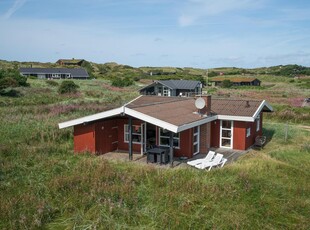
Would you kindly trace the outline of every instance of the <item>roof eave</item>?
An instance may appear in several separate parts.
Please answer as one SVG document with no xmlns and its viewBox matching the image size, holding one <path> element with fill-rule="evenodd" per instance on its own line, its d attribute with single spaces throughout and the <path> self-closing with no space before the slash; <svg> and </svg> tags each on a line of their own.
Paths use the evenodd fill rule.
<svg viewBox="0 0 310 230">
<path fill-rule="evenodd" d="M 217 119 L 222 120 L 228 120 L 239 121 L 254 122 L 255 118 L 246 116 L 239 116 L 223 115 L 219 115 L 218 114 Z"/>
<path fill-rule="evenodd" d="M 254 119 L 256 119 L 264 108 L 264 107 L 268 107 L 266 108 L 270 110 L 267 112 L 273 112 L 273 109 L 271 105 L 265 100 L 264 99 L 256 111 L 253 116 Z"/>
<path fill-rule="evenodd" d="M 91 115 L 76 119 L 64 122 L 58 124 L 59 128 L 60 129 L 61 129 L 77 125 L 102 119 L 118 115 L 122 114 L 124 110 L 124 108 L 123 106 L 121 107 L 103 112 Z"/>
<path fill-rule="evenodd" d="M 177 133 L 178 131 L 178 126 L 172 124 L 159 119 L 153 117 L 137 111 L 136 110 L 125 107 L 124 108 L 124 113 L 127 115 L 134 117 L 151 124 L 164 128 L 172 132 Z"/>
</svg>

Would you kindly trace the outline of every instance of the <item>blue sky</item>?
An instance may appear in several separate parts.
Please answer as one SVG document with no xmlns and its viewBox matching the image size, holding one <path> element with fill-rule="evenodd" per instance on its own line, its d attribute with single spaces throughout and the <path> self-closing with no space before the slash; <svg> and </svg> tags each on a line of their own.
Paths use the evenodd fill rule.
<svg viewBox="0 0 310 230">
<path fill-rule="evenodd" d="M 305 0 L 133 0 L 0 0 L 0 59 L 8 60 L 54 62 L 60 58 L 81 58 L 98 63 L 113 62 L 135 66 L 167 66 L 208 68 L 230 66 L 249 68 L 285 64 L 295 64 L 310 66 L 310 1 Z"/>
</svg>

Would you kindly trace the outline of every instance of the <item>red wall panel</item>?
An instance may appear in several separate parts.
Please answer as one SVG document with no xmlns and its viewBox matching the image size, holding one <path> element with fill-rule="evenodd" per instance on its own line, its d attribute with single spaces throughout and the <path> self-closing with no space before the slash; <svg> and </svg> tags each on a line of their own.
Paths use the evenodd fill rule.
<svg viewBox="0 0 310 230">
<path fill-rule="evenodd" d="M 180 148 L 178 149 L 175 148 L 174 151 L 174 156 L 179 157 L 184 156 L 190 158 L 193 156 L 193 129 L 189 129 L 180 133 Z"/>
<path fill-rule="evenodd" d="M 233 149 L 241 150 L 245 150 L 246 148 L 246 139 L 245 141 L 246 133 L 246 127 L 247 123 L 245 122 L 238 121 L 234 121 L 233 128 Z"/>
<path fill-rule="evenodd" d="M 215 120 L 217 121 L 212 121 L 211 124 L 211 147 L 218 148 L 219 148 L 220 144 L 219 146 L 220 130 L 220 120 Z"/>
<path fill-rule="evenodd" d="M 77 153 L 87 151 L 94 153 L 96 152 L 95 145 L 95 125 L 93 124 L 89 124 L 87 125 L 80 125 L 74 126 L 74 152 Z"/>
<path fill-rule="evenodd" d="M 96 152 L 100 154 L 104 154 L 113 151 L 117 150 L 118 144 L 118 138 L 117 134 L 118 130 L 116 119 L 111 119 L 109 120 L 99 121 L 95 123 L 95 138 Z"/>
</svg>

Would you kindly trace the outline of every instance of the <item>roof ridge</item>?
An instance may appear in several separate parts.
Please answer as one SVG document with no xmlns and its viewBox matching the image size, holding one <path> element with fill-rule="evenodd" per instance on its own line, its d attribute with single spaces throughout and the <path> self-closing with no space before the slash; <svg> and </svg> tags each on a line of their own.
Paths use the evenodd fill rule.
<svg viewBox="0 0 310 230">
<path fill-rule="evenodd" d="M 226 100 L 235 101 L 251 101 L 260 102 L 264 100 L 253 99 L 249 98 L 250 99 L 244 99 L 230 98 L 211 98 L 211 100 L 224 100 L 228 101 Z"/>
<path fill-rule="evenodd" d="M 168 97 L 170 100 L 170 98 L 174 98 L 173 100 L 161 101 L 156 102 L 152 102 L 145 104 L 141 105 L 137 105 L 137 107 L 145 107 L 153 105 L 157 105 L 164 104 L 173 103 L 175 102 L 189 100 L 193 98 L 183 97 Z M 136 106 L 134 106 L 130 103 L 126 104 L 125 107 L 130 105 L 133 106 L 134 109 Z M 155 97 L 153 96 L 144 95 L 140 98 L 145 97 Z"/>
</svg>

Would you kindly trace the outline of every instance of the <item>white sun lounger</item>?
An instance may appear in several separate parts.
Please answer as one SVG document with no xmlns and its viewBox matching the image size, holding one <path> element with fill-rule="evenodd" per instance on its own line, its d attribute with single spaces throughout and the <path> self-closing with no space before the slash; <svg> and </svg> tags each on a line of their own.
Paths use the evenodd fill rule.
<svg viewBox="0 0 310 230">
<path fill-rule="evenodd" d="M 204 158 L 194 160 L 190 161 L 187 162 L 187 164 L 191 166 L 196 166 L 194 165 L 200 164 L 204 162 L 210 162 L 214 156 L 215 154 L 215 152 L 213 151 L 209 151 L 206 157 Z"/>
<path fill-rule="evenodd" d="M 223 154 L 216 154 L 216 155 L 212 161 L 208 162 L 204 162 L 200 164 L 194 166 L 199 169 L 205 169 L 209 168 L 209 172 L 213 166 L 215 166 L 222 165 L 222 166 L 226 163 L 227 159 L 223 160 Z"/>
</svg>

